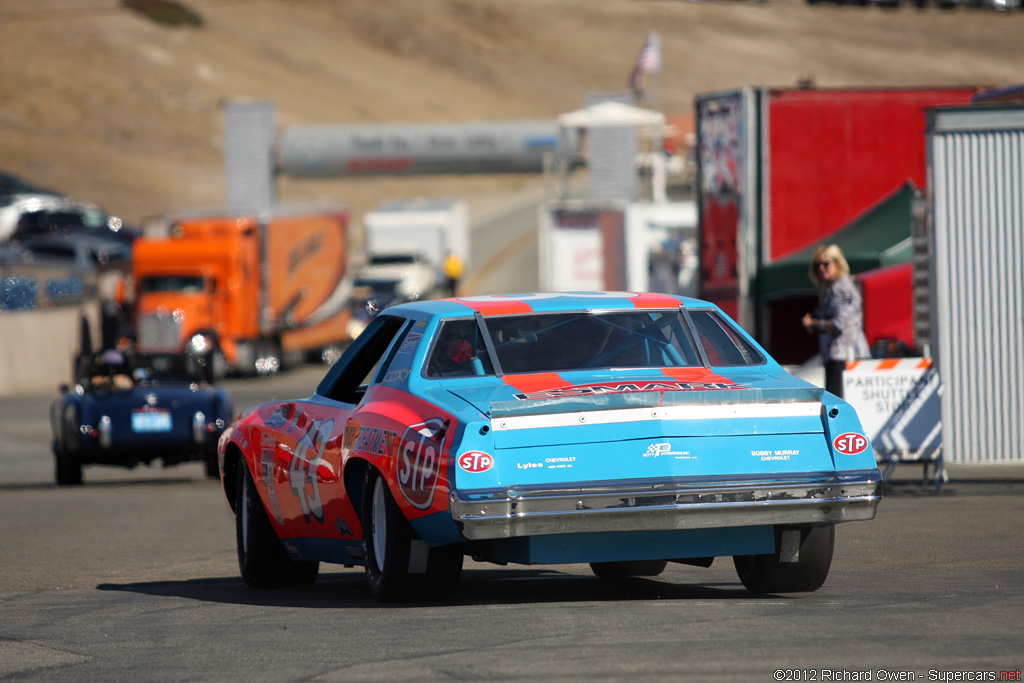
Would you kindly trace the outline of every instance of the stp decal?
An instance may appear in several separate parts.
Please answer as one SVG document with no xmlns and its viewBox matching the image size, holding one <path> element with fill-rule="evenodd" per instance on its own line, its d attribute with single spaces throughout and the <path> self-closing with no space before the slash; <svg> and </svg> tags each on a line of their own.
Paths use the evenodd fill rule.
<svg viewBox="0 0 1024 683">
<path fill-rule="evenodd" d="M 845 433 L 836 437 L 833 442 L 834 449 L 841 453 L 849 455 L 855 455 L 865 451 L 869 443 L 867 437 L 858 433 Z"/>
<path fill-rule="evenodd" d="M 441 456 L 446 433 L 445 421 L 440 418 L 432 418 L 419 424 L 408 427 L 402 437 L 397 470 L 397 479 L 400 490 L 408 502 L 416 508 L 422 510 L 430 507 L 441 471 Z"/>
<path fill-rule="evenodd" d="M 459 456 L 458 462 L 459 467 L 465 471 L 471 473 L 481 473 L 490 469 L 494 463 L 494 458 L 489 454 L 479 451 L 469 451 Z"/>
</svg>

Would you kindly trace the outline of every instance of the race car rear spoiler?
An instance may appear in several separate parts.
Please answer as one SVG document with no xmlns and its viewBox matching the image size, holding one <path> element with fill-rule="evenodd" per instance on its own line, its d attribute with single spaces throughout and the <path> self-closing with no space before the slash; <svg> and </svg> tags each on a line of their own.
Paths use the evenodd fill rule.
<svg viewBox="0 0 1024 683">
<path fill-rule="evenodd" d="M 713 389 L 646 391 L 631 391 L 629 383 L 625 382 L 618 386 L 595 386 L 571 387 L 560 391 L 561 395 L 536 399 L 495 402 L 490 405 L 490 416 L 492 420 L 505 417 L 613 410 L 635 408 L 664 408 L 714 406 L 746 406 L 792 404 L 820 404 L 825 389 L 817 387 L 747 387 L 736 385 L 722 385 Z"/>
</svg>

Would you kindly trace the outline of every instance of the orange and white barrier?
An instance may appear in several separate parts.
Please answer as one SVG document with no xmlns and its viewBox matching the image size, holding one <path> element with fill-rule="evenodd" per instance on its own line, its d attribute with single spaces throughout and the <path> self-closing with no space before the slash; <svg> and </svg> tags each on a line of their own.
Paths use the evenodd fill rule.
<svg viewBox="0 0 1024 683">
<path fill-rule="evenodd" d="M 941 412 L 940 405 L 941 383 L 930 358 L 889 359 L 850 361 L 844 374 L 844 398 L 856 409 L 866 433 L 871 438 L 877 460 L 889 462 L 935 461 L 937 471 L 941 465 Z"/>
</svg>

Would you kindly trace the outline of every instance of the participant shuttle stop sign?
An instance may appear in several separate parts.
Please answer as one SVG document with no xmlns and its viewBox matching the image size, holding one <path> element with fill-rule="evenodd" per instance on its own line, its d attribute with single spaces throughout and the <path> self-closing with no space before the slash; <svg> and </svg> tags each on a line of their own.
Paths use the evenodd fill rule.
<svg viewBox="0 0 1024 683">
<path fill-rule="evenodd" d="M 893 359 L 849 361 L 844 376 L 844 397 L 856 410 L 866 433 L 870 437 L 877 459 L 889 464 L 884 474 L 888 477 L 895 465 L 904 462 L 934 462 L 937 486 L 945 477 L 941 454 L 942 438 L 940 400 L 941 386 L 937 372 L 930 358 L 903 358 Z"/>
</svg>

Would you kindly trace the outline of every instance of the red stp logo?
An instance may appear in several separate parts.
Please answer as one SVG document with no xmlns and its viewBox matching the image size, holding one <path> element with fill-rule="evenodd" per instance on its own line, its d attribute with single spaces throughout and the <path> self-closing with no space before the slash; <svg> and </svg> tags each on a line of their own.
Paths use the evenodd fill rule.
<svg viewBox="0 0 1024 683">
<path fill-rule="evenodd" d="M 408 502 L 418 509 L 424 510 L 429 508 L 441 473 L 441 460 L 444 443 L 446 422 L 440 418 L 431 418 L 421 423 L 407 427 L 403 435 L 398 459 L 396 477 L 401 492 Z"/>
<path fill-rule="evenodd" d="M 833 442 L 834 449 L 841 453 L 851 455 L 858 454 L 866 450 L 869 444 L 867 437 L 857 433 L 845 433 L 836 437 Z"/>
<path fill-rule="evenodd" d="M 469 451 L 459 456 L 458 463 L 460 468 L 470 473 L 481 473 L 490 469 L 494 463 L 494 458 L 489 454 L 479 451 Z"/>
</svg>

